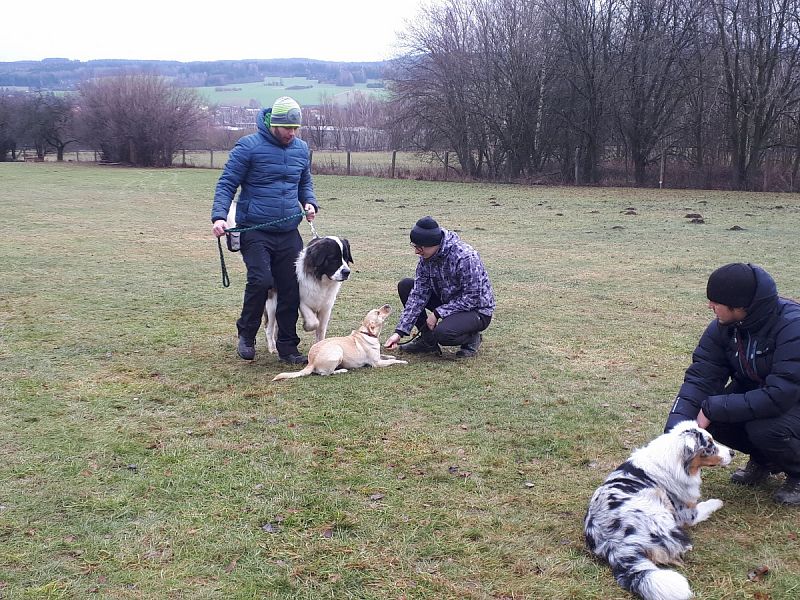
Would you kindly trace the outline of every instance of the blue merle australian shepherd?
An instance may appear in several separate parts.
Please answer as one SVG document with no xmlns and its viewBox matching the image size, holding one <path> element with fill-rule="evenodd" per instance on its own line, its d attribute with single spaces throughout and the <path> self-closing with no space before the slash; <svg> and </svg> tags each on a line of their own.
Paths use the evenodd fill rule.
<svg viewBox="0 0 800 600">
<path fill-rule="evenodd" d="M 660 568 L 656 565 L 682 565 L 682 555 L 692 548 L 690 540 L 684 528 L 702 522 L 723 505 L 722 501 L 713 498 L 700 503 L 701 467 L 728 465 L 734 453 L 728 448 L 716 443 L 708 432 L 698 427 L 695 421 L 685 421 L 633 453 L 630 458 L 609 475 L 592 497 L 584 523 L 585 541 L 590 551 L 608 562 L 619 585 L 646 600 L 682 600 L 694 597 L 687 580 L 676 571 Z"/>
</svg>

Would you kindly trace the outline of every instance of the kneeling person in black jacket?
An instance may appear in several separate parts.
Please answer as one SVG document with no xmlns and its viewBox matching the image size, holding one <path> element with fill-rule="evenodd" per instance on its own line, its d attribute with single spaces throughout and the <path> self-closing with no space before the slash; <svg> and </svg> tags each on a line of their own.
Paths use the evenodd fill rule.
<svg viewBox="0 0 800 600">
<path fill-rule="evenodd" d="M 750 456 L 747 466 L 733 473 L 731 481 L 743 485 L 756 485 L 766 480 L 771 473 L 785 473 L 787 479 L 772 497 L 779 503 L 800 506 L 800 304 L 778 296 L 775 281 L 765 270 L 752 264 L 732 263 L 719 268 L 711 274 L 707 286 L 708 307 L 717 315 L 702 335 L 666 423 L 665 432 L 684 419 L 694 419 L 720 442 Z"/>
</svg>

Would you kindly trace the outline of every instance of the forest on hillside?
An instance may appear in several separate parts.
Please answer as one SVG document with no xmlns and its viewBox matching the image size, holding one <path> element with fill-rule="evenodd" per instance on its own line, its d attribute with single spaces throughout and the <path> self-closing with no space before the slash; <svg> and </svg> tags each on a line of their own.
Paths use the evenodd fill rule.
<svg viewBox="0 0 800 600">
<path fill-rule="evenodd" d="M 39 61 L 0 62 L 0 87 L 21 87 L 44 91 L 73 90 L 83 81 L 102 77 L 139 74 L 165 76 L 181 87 L 221 86 L 236 83 L 244 83 L 260 81 L 267 77 L 302 77 L 335 84 L 345 81 L 376 79 L 383 79 L 388 62 L 368 62 L 346 63 L 297 58 L 285 59 L 260 59 L 191 62 L 111 59 L 82 61 L 63 58 L 50 58 Z"/>
</svg>

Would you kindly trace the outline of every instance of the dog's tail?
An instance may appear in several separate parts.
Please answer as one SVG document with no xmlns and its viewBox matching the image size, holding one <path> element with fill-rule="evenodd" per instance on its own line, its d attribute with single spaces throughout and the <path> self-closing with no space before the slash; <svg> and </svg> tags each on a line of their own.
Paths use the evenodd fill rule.
<svg viewBox="0 0 800 600">
<path fill-rule="evenodd" d="M 271 381 L 277 381 L 287 379 L 300 377 L 310 375 L 312 374 L 314 367 L 309 364 L 303 369 L 299 371 L 293 372 L 283 372 L 276 375 Z"/>
<path fill-rule="evenodd" d="M 608 558 L 612 567 L 612 571 L 618 583 L 621 587 L 646 600 L 688 600 L 694 597 L 686 578 L 674 570 L 660 568 L 650 560 L 643 553 L 636 556 L 630 555 L 622 557 L 610 553 Z"/>
</svg>

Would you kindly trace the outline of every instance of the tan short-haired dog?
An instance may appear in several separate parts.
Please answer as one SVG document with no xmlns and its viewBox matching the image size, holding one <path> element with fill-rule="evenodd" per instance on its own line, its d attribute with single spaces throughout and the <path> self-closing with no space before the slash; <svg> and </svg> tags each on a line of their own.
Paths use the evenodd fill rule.
<svg viewBox="0 0 800 600">
<path fill-rule="evenodd" d="M 358 330 L 354 330 L 349 336 L 328 338 L 315 343 L 311 348 L 308 355 L 308 365 L 300 371 L 278 373 L 272 381 L 300 377 L 313 374 L 327 375 L 344 373 L 353 368 L 366 367 L 384 367 L 396 364 L 407 364 L 407 361 L 399 360 L 392 356 L 380 354 L 379 336 L 387 317 L 393 312 L 389 304 L 370 310 L 364 318 Z"/>
</svg>

